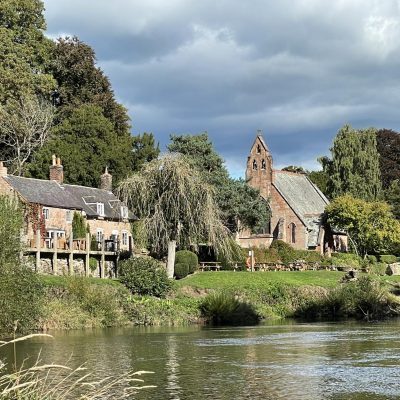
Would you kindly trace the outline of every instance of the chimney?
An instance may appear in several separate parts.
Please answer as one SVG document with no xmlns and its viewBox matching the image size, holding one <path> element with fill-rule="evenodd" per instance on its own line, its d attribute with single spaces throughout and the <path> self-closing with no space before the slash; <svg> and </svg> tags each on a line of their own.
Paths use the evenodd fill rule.
<svg viewBox="0 0 400 400">
<path fill-rule="evenodd" d="M 63 183 L 64 174 L 63 173 L 63 167 L 61 163 L 61 159 L 53 154 L 52 159 L 52 164 L 50 167 L 50 180 L 53 180 L 61 184 Z"/>
<path fill-rule="evenodd" d="M 8 175 L 7 168 L 6 166 L 5 168 L 3 161 L 0 161 L 0 177 L 6 176 Z"/>
<path fill-rule="evenodd" d="M 106 166 L 104 174 L 101 175 L 100 180 L 100 189 L 106 190 L 111 192 L 112 190 L 112 175 L 108 173 L 108 167 Z"/>
</svg>

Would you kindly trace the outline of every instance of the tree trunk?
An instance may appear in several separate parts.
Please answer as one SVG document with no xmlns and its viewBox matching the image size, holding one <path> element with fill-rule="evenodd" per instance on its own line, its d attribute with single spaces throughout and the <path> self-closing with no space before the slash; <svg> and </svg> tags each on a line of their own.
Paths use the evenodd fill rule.
<svg viewBox="0 0 400 400">
<path fill-rule="evenodd" d="M 168 278 L 172 279 L 174 275 L 175 254 L 176 250 L 176 241 L 169 241 L 168 244 L 168 250 L 167 269 L 167 274 Z"/>
</svg>

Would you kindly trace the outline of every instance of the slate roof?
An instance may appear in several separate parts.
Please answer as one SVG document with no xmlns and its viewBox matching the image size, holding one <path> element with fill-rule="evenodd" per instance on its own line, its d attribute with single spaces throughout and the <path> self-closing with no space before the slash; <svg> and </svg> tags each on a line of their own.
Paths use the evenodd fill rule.
<svg viewBox="0 0 400 400">
<path fill-rule="evenodd" d="M 100 216 L 97 212 L 97 205 L 94 203 L 104 203 L 104 217 L 110 219 L 122 219 L 120 212 L 122 203 L 112 192 L 106 190 L 75 185 L 64 184 L 60 185 L 56 181 L 48 180 L 44 180 L 7 175 L 4 178 L 27 202 L 40 204 L 45 206 L 69 209 L 82 210 L 90 217 L 95 218 Z M 128 215 L 130 219 L 134 219 L 134 215 L 130 212 Z"/>
<path fill-rule="evenodd" d="M 308 241 L 308 246 L 317 246 L 319 239 L 321 223 L 321 218 L 326 206 L 330 202 L 323 194 L 309 179 L 306 175 L 302 174 L 292 173 L 284 171 L 274 171 L 274 178 L 273 183 L 276 188 L 296 214 L 308 229 L 309 234 Z"/>
</svg>

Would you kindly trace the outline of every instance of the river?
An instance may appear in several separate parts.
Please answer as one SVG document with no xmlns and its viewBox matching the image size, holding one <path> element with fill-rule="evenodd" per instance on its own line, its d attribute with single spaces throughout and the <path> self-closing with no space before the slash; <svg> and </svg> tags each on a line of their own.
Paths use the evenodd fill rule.
<svg viewBox="0 0 400 400">
<path fill-rule="evenodd" d="M 266 324 L 253 327 L 218 328 L 201 327 L 171 328 L 139 327 L 63 332 L 53 332 L 54 338 L 38 338 L 18 344 L 17 353 L 20 361 L 26 357 L 35 358 L 40 351 L 43 362 L 65 363 L 68 358 L 70 366 L 78 366 L 84 363 L 98 377 L 119 373 L 128 369 L 155 371 L 153 375 L 144 375 L 145 384 L 157 385 L 157 388 L 139 392 L 135 398 L 143 400 L 230 399 L 334 399 L 379 400 L 400 398 L 400 321 L 371 324 L 343 323 L 326 323 L 304 324 L 285 321 L 280 324 Z M 10 358 L 12 349 L 3 347 L 0 352 L 0 358 Z"/>
</svg>

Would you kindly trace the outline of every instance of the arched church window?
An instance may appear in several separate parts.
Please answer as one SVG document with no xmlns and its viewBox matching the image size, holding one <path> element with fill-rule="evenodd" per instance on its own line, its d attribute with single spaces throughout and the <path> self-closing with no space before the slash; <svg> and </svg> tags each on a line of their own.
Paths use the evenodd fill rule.
<svg viewBox="0 0 400 400">
<path fill-rule="evenodd" d="M 295 243 L 296 241 L 296 225 L 293 223 L 292 222 L 289 226 L 290 239 L 291 243 Z"/>
<path fill-rule="evenodd" d="M 259 154 L 261 153 L 261 148 L 260 144 L 258 144 L 256 150 L 258 155 Z"/>
<path fill-rule="evenodd" d="M 255 159 L 253 162 L 253 170 L 257 170 L 258 166 L 257 167 L 257 163 Z"/>
<path fill-rule="evenodd" d="M 267 169 L 266 168 L 266 163 L 264 159 L 262 159 L 261 168 L 263 170 Z"/>
</svg>

